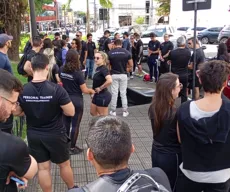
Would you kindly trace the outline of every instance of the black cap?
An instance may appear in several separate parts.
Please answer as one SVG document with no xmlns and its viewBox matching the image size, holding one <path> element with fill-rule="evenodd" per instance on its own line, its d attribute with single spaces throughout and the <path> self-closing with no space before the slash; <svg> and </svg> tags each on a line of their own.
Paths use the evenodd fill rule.
<svg viewBox="0 0 230 192">
<path fill-rule="evenodd" d="M 110 34 L 110 31 L 109 30 L 105 30 L 104 33 L 105 34 Z"/>
<path fill-rule="evenodd" d="M 150 32 L 150 37 L 156 37 L 156 35 L 153 31 L 151 34 Z"/>
<path fill-rule="evenodd" d="M 127 32 L 125 32 L 122 34 L 128 37 L 129 35 L 129 33 Z"/>
</svg>

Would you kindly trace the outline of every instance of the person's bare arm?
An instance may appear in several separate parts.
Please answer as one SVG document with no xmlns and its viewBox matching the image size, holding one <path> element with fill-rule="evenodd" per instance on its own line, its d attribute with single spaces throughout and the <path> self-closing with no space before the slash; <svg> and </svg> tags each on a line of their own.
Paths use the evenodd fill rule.
<svg viewBox="0 0 230 192">
<path fill-rule="evenodd" d="M 190 62 L 188 66 L 188 69 L 192 70 L 193 68 L 193 62 Z"/>
<path fill-rule="evenodd" d="M 59 83 L 61 82 L 61 78 L 60 80 L 59 74 L 55 74 L 55 76 L 58 84 Z"/>
<path fill-rule="evenodd" d="M 33 73 L 31 63 L 30 61 L 26 61 L 26 62 L 23 69 L 24 69 L 24 71 L 28 74 L 26 75 L 33 76 Z"/>
<path fill-rule="evenodd" d="M 128 64 L 127 68 L 132 69 L 133 67 L 133 60 L 131 59 L 128 60 Z"/>
<path fill-rule="evenodd" d="M 80 84 L 81 91 L 86 94 L 93 94 L 96 92 L 94 90 L 87 87 L 85 83 L 81 85 Z"/>
<path fill-rule="evenodd" d="M 179 125 L 177 121 L 177 135 L 179 143 L 181 143 L 180 133 L 179 130 Z"/>
<path fill-rule="evenodd" d="M 74 106 L 72 102 L 69 103 L 65 105 L 62 105 L 61 107 L 63 111 L 64 115 L 69 116 L 74 116 L 75 112 L 75 110 Z"/>
<path fill-rule="evenodd" d="M 171 51 L 170 49 L 167 53 L 167 54 L 164 55 L 163 58 L 167 58 L 169 55 Z"/>
<path fill-rule="evenodd" d="M 21 107 L 19 106 L 17 106 L 16 109 L 12 114 L 15 116 L 24 116 L 24 113 Z"/>
<path fill-rule="evenodd" d="M 86 62 L 88 55 L 88 51 L 85 51 L 85 55 L 83 63 L 86 64 Z"/>
</svg>

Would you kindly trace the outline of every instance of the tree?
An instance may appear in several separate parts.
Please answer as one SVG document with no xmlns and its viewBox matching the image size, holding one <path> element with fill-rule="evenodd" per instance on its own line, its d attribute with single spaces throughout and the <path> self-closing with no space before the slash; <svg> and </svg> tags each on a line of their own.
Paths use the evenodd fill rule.
<svg viewBox="0 0 230 192">
<path fill-rule="evenodd" d="M 86 17 L 86 13 L 82 11 L 77 11 L 76 14 L 78 17 L 83 18 L 85 15 Z"/>
<path fill-rule="evenodd" d="M 168 16 L 170 13 L 170 4 L 171 0 L 155 0 L 158 4 L 159 5 L 157 9 L 156 8 L 157 12 L 157 15 L 160 16 Z"/>
<path fill-rule="evenodd" d="M 89 0 L 86 0 L 87 6 L 87 11 L 86 18 L 87 22 L 86 20 L 87 23 L 86 25 L 87 27 L 87 33 L 91 32 L 90 31 L 90 27 L 89 24 L 90 20 L 89 7 Z M 101 6 L 105 8 L 110 8 L 112 7 L 112 3 L 111 0 L 99 0 Z M 70 6 L 70 5 L 73 0 L 68 0 L 67 5 Z"/>
<path fill-rule="evenodd" d="M 15 61 L 19 60 L 19 48 L 20 42 L 21 24 L 24 15 L 28 10 L 28 1 L 26 0 L 0 0 L 0 27 L 1 27 L 5 28 L 6 32 L 14 37 L 13 41 L 12 42 L 12 48 L 8 51 L 8 55 L 10 59 Z M 34 0 L 35 2 L 37 12 L 42 12 L 42 7 L 44 4 L 48 4 L 54 1 L 52 0 Z"/>
<path fill-rule="evenodd" d="M 137 24 L 144 24 L 145 18 L 140 16 L 138 16 L 135 21 Z"/>
</svg>

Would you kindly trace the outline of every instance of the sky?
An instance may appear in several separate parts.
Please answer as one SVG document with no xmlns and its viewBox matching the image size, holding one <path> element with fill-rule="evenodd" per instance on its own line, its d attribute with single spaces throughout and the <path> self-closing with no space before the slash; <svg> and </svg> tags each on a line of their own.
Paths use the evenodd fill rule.
<svg viewBox="0 0 230 192">
<path fill-rule="evenodd" d="M 86 12 L 86 0 L 72 0 L 71 7 L 74 11 L 82 11 Z M 94 10 L 93 7 L 94 0 L 89 0 L 90 4 L 90 12 L 92 12 Z M 57 1 L 63 4 L 67 3 L 67 0 L 59 0 Z M 97 7 L 99 6 L 99 2 L 100 1 L 96 0 Z"/>
</svg>

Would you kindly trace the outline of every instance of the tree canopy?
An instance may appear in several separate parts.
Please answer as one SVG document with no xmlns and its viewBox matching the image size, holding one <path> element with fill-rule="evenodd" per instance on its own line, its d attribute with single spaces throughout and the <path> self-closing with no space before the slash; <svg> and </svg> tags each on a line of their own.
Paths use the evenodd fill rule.
<svg viewBox="0 0 230 192">
<path fill-rule="evenodd" d="M 158 4 L 159 5 L 157 9 L 157 15 L 160 16 L 168 16 L 170 13 L 170 4 L 171 0 L 155 0 Z"/>
<path fill-rule="evenodd" d="M 107 8 L 111 8 L 112 7 L 112 3 L 111 0 L 99 0 L 101 6 Z M 74 0 L 68 0 L 67 5 L 70 6 L 71 2 L 76 1 Z"/>
</svg>

